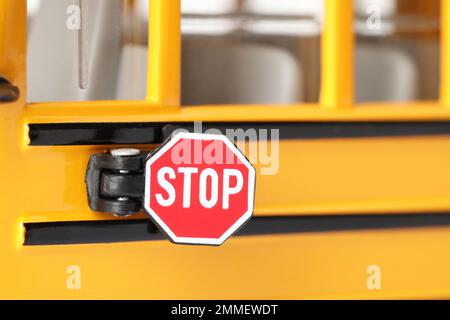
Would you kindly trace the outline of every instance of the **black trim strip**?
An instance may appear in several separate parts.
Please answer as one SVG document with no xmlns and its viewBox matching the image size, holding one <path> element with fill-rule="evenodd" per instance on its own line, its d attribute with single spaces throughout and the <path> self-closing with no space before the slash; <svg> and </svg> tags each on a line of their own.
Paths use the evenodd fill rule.
<svg viewBox="0 0 450 320">
<path fill-rule="evenodd" d="M 254 129 L 258 130 L 263 129 L 269 130 L 269 137 L 271 129 L 279 129 L 280 139 L 318 139 L 341 138 L 384 137 L 430 135 L 450 135 L 450 122 L 441 121 L 439 122 L 228 122 L 215 122 L 203 123 L 203 132 L 208 129 L 213 128 L 219 129 L 222 133 L 226 133 L 226 129 Z M 178 123 L 65 123 L 43 124 L 29 124 L 29 131 L 30 145 L 35 146 L 95 145 L 134 144 L 159 144 L 163 142 L 170 131 L 176 128 L 183 128 L 193 131 L 193 123 L 185 122 Z"/>
<path fill-rule="evenodd" d="M 152 123 L 68 123 L 66 124 L 29 124 L 29 131 L 30 145 L 37 146 L 89 145 L 118 144 L 143 144 L 156 143 L 162 140 L 161 133 L 161 125 Z"/>
<path fill-rule="evenodd" d="M 275 217 L 254 217 L 238 232 L 237 236 L 244 236 L 267 235 L 341 231 L 425 227 L 450 226 L 450 213 L 444 214 L 380 215 L 334 216 Z M 24 245 L 30 246 L 35 245 L 56 245 L 123 242 L 136 241 L 152 241 L 165 239 L 152 222 L 146 220 L 126 220 L 104 221 L 74 222 L 30 223 L 25 224 L 26 233 Z"/>
</svg>

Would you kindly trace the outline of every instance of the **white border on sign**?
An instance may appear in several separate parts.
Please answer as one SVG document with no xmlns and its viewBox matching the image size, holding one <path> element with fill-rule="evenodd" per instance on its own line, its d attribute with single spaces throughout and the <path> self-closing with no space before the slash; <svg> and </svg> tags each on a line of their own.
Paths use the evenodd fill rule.
<svg viewBox="0 0 450 320">
<path fill-rule="evenodd" d="M 146 170 L 145 175 L 144 209 L 152 218 L 167 234 L 173 242 L 178 243 L 191 244 L 220 245 L 243 225 L 246 221 L 250 219 L 253 213 L 254 207 L 255 180 L 256 174 L 255 169 L 239 149 L 224 135 L 207 134 L 195 133 L 181 132 L 172 137 L 170 141 L 162 146 L 153 156 L 147 160 L 145 167 Z M 150 206 L 150 175 L 151 171 L 150 166 L 181 139 L 204 140 L 220 140 L 226 144 L 246 167 L 247 167 L 249 172 L 248 177 L 248 200 L 247 211 L 219 238 L 205 238 L 183 237 L 177 237 Z"/>
</svg>

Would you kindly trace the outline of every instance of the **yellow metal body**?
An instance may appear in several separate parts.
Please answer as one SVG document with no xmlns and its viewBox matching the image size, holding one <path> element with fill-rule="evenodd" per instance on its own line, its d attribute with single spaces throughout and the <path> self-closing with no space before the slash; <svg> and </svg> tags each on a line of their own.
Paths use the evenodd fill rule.
<svg viewBox="0 0 450 320">
<path fill-rule="evenodd" d="M 102 101 L 74 103 L 60 102 L 26 104 L 26 0 L 0 0 L 0 73 L 20 88 L 22 94 L 18 102 L 0 105 L 0 165 L 2 169 L 0 184 L 1 205 L 0 224 L 0 298 L 331 298 L 450 298 L 450 255 L 447 250 L 450 243 L 450 228 L 421 228 L 413 229 L 256 236 L 230 239 L 222 248 L 175 246 L 167 241 L 57 246 L 23 246 L 23 224 L 29 222 L 76 221 L 118 219 L 107 214 L 93 213 L 87 206 L 84 175 L 89 155 L 106 150 L 112 146 L 34 147 L 28 146 L 28 123 L 108 122 L 251 121 L 450 121 L 450 37 L 449 0 L 442 0 L 442 76 L 440 101 L 403 104 L 368 104 L 355 106 L 353 96 L 353 63 L 352 0 L 327 0 L 324 32 L 322 36 L 322 92 L 319 104 L 279 106 L 180 106 L 180 5 L 178 0 L 150 0 L 148 95 L 145 101 Z M 450 137 L 446 136 L 304 140 L 284 140 L 280 142 L 280 171 L 275 176 L 258 176 L 255 216 L 301 215 L 378 214 L 428 212 L 450 212 Z M 372 264 L 383 269 L 381 290 L 369 290 L 366 285 L 367 269 Z M 80 290 L 69 290 L 66 285 L 68 265 L 79 265 L 82 271 L 82 286 Z"/>
</svg>

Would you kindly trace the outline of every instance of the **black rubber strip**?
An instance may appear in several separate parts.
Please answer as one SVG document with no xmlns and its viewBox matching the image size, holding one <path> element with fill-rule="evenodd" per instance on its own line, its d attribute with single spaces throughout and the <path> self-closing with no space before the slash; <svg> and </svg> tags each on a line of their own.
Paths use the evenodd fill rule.
<svg viewBox="0 0 450 320">
<path fill-rule="evenodd" d="M 401 228 L 450 226 L 450 213 L 446 214 L 376 215 L 320 216 L 288 217 L 254 217 L 238 232 L 237 236 L 245 236 L 291 234 L 318 232 L 386 229 Z M 24 245 L 30 246 L 35 245 L 57 245 L 141 241 L 150 241 L 165 239 L 151 220 L 139 220 L 93 221 L 85 222 L 63 222 L 41 223 L 25 223 L 26 232 Z"/>
<path fill-rule="evenodd" d="M 241 129 L 245 131 L 252 129 L 259 131 L 265 129 L 271 138 L 271 130 L 279 129 L 279 139 L 320 139 L 343 138 L 379 137 L 434 135 L 450 135 L 450 122 L 442 121 L 439 122 L 227 122 L 211 122 L 202 124 L 203 131 L 214 128 L 225 134 L 227 129 Z M 29 131 L 30 145 L 35 146 L 95 145 L 136 144 L 159 144 L 163 142 L 173 128 L 183 128 L 193 132 L 193 123 L 181 122 L 183 123 L 71 123 L 39 124 L 29 124 Z M 259 136 L 259 140 L 265 137 Z"/>
<path fill-rule="evenodd" d="M 29 124 L 29 131 L 30 145 L 35 146 L 51 146 L 74 145 L 89 145 L 124 144 L 150 144 L 162 141 L 161 133 L 162 129 L 160 124 L 150 123 L 68 123 L 66 124 Z"/>
</svg>

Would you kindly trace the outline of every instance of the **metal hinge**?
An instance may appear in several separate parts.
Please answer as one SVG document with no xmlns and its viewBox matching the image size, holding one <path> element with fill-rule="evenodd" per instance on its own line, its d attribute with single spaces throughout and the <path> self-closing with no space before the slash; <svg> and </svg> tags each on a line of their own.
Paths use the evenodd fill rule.
<svg viewBox="0 0 450 320">
<path fill-rule="evenodd" d="M 89 207 L 94 211 L 112 213 L 117 216 L 123 217 L 139 213 L 143 207 L 144 185 L 144 162 L 149 153 L 140 151 L 136 149 L 117 149 L 110 152 L 97 154 L 92 155 L 89 161 L 85 181 L 87 186 Z"/>
</svg>

